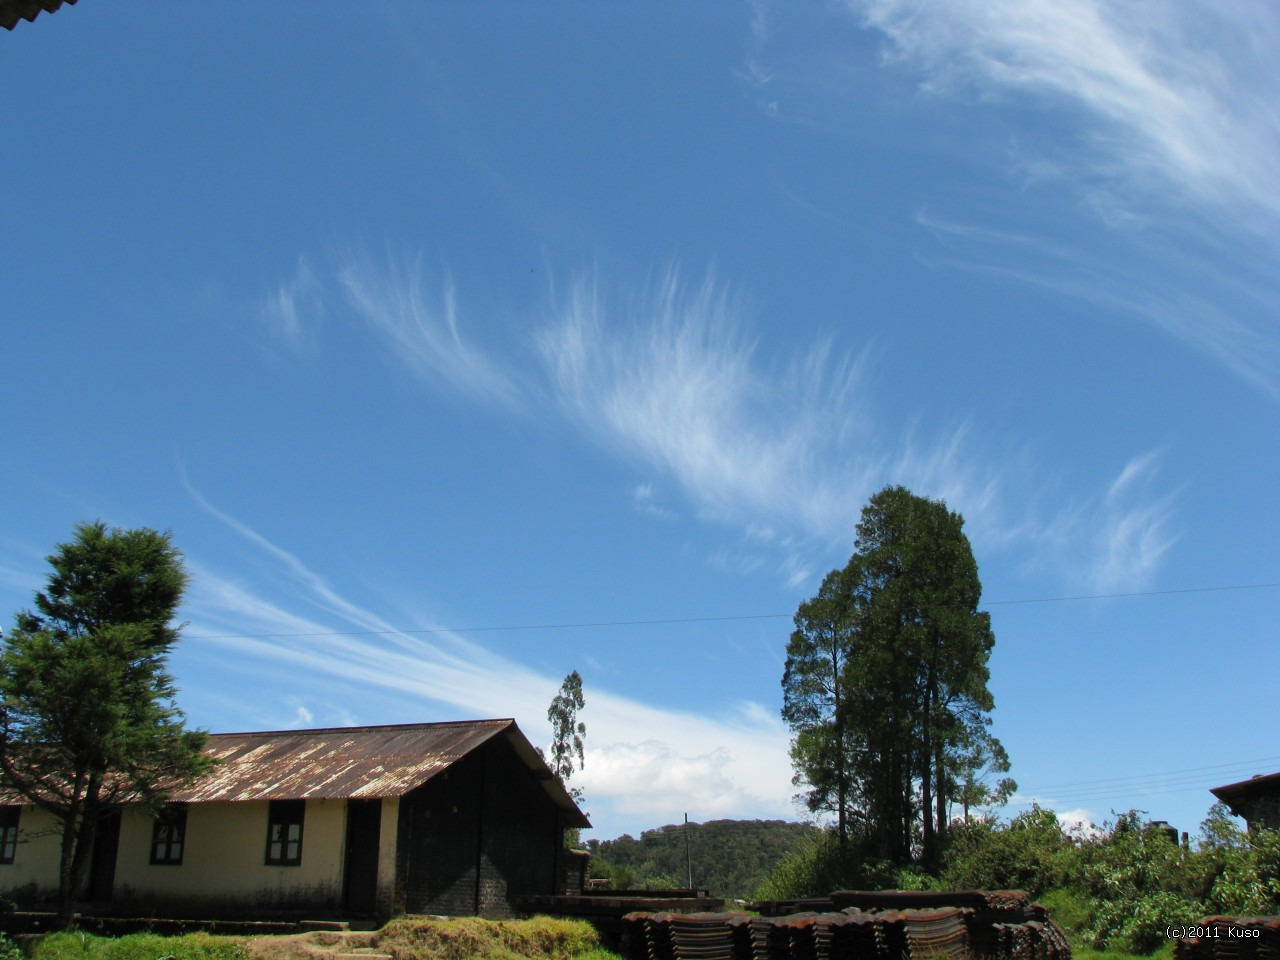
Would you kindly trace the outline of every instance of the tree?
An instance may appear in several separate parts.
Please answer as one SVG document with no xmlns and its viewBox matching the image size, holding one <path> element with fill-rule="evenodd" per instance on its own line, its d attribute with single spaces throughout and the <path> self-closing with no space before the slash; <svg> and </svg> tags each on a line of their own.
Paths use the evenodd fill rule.
<svg viewBox="0 0 1280 960">
<path fill-rule="evenodd" d="M 793 783 L 809 787 L 804 797 L 810 811 L 833 813 L 836 817 L 838 841 L 843 854 L 847 845 L 854 784 L 854 752 L 851 740 L 852 726 L 847 694 L 849 685 L 848 673 L 855 646 L 848 615 L 845 570 L 828 573 L 815 597 L 801 604 L 794 618 L 795 629 L 789 642 L 782 684 L 784 693 L 782 717 L 795 734 L 790 751 L 795 772 Z"/>
<path fill-rule="evenodd" d="M 994 702 L 988 690 L 988 660 L 994 641 L 988 615 L 977 610 L 981 592 L 976 563 L 960 517 L 945 506 L 891 485 L 873 496 L 861 514 L 853 555 L 844 569 L 830 572 L 816 596 L 798 608 L 783 678 L 783 717 L 793 732 L 792 755 L 797 781 L 809 788 L 805 796 L 811 810 L 835 812 L 841 851 L 854 828 L 874 855 L 894 863 L 906 863 L 918 851 L 926 862 L 936 862 L 952 803 L 976 795 L 975 776 L 994 761 L 996 769 L 1007 768 L 1007 756 L 988 729 Z"/>
<path fill-rule="evenodd" d="M 175 687 L 166 669 L 168 653 L 180 635 L 173 619 L 187 582 L 181 556 L 167 535 L 148 529 L 112 529 L 100 522 L 77 525 L 74 538 L 47 558 L 52 568 L 45 590 L 34 595 L 35 612 L 21 611 L 0 655 L 0 774 L 7 786 L 60 821 L 59 922 L 66 928 L 72 921 L 76 902 L 82 897 L 98 825 L 126 805 L 148 804 L 159 809 L 166 789 L 206 769 L 203 732 L 185 730 L 183 715 L 174 703 Z"/>
<path fill-rule="evenodd" d="M 582 769 L 584 765 L 584 739 L 586 732 L 585 723 L 577 719 L 578 712 L 585 707 L 581 675 L 575 670 L 566 676 L 558 692 L 548 708 L 547 717 L 553 727 L 553 741 L 551 747 L 551 767 L 556 776 L 569 792 L 576 802 L 581 802 L 583 798 L 582 789 L 569 784 L 575 769 Z"/>
</svg>

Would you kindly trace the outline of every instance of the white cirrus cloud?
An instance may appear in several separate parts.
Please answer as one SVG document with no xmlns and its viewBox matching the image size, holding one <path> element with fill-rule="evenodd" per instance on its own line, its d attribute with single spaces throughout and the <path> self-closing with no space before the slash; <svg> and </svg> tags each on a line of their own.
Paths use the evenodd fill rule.
<svg viewBox="0 0 1280 960">
<path fill-rule="evenodd" d="M 1059 569 L 1076 571 L 1073 578 L 1078 586 L 1101 594 L 1149 587 L 1165 555 L 1179 539 L 1172 522 L 1178 492 L 1158 489 L 1156 480 L 1161 460 L 1159 453 L 1152 451 L 1133 457 L 1108 486 L 1106 492 L 1072 504 L 1038 533 L 1047 548 L 1037 562 L 1053 562 Z"/>
<path fill-rule="evenodd" d="M 314 348 L 317 326 L 326 313 L 325 297 L 320 280 L 306 257 L 299 256 L 293 276 L 282 282 L 262 303 L 262 312 L 274 334 L 292 349 L 301 350 Z"/>
<path fill-rule="evenodd" d="M 392 257 L 384 269 L 367 260 L 353 260 L 340 269 L 337 277 L 349 304 L 360 320 L 382 340 L 397 362 L 406 364 L 427 383 L 438 384 L 460 393 L 510 409 L 518 409 L 523 401 L 521 387 L 514 377 L 482 349 L 463 337 L 458 325 L 456 294 L 452 281 L 446 280 L 436 289 L 427 287 L 419 260 L 404 262 Z"/>
<path fill-rule="evenodd" d="M 673 272 L 645 296 L 629 303 L 609 301 L 594 284 L 580 283 L 554 323 L 541 330 L 537 342 L 553 398 L 566 417 L 607 448 L 640 461 L 674 479 L 704 518 L 739 525 L 745 532 L 778 526 L 818 540 L 846 539 L 863 501 L 887 481 L 901 482 L 932 496 L 944 496 L 964 510 L 992 515 L 998 476 L 972 448 L 970 432 L 962 425 L 933 436 L 911 428 L 901 438 L 887 439 L 869 400 L 867 353 L 839 356 L 826 341 L 772 365 L 760 362 L 754 342 L 743 333 L 740 305 L 711 278 L 689 290 Z"/>
<path fill-rule="evenodd" d="M 267 570 L 276 584 L 273 600 L 195 560 L 187 559 L 193 578 L 183 613 L 191 621 L 186 646 L 213 663 L 230 658 L 237 670 L 274 678 L 271 695 L 292 708 L 289 727 L 309 723 L 315 713 L 289 688 L 345 690 L 344 702 L 392 704 L 402 719 L 411 710 L 411 719 L 514 717 L 534 743 L 549 743 L 552 733 L 544 715 L 561 681 L 445 630 L 397 631 L 380 616 L 342 598 L 300 560 L 233 517 L 198 499 L 201 506 L 239 536 L 250 551 L 244 562 Z M 586 767 L 574 778 L 585 790 L 598 829 L 606 830 L 642 815 L 678 817 L 684 810 L 699 817 L 793 817 L 787 735 L 779 719 L 762 705 L 751 703 L 727 705 L 719 715 L 655 707 L 587 682 L 587 729 Z M 246 690 L 242 711 L 247 719 L 256 716 L 255 700 Z M 371 722 L 353 711 L 348 722 Z"/>
<path fill-rule="evenodd" d="M 466 338 L 451 286 L 444 283 L 438 310 L 427 309 L 429 283 L 413 269 L 375 270 L 362 261 L 343 268 L 341 282 L 362 323 L 393 348 L 396 361 L 429 384 L 511 414 L 555 419 L 568 424 L 610 454 L 633 460 L 652 478 L 634 485 L 629 500 L 640 511 L 672 520 L 676 507 L 658 501 L 657 481 L 688 503 L 696 519 L 738 530 L 743 544 L 715 551 L 710 560 L 719 567 L 761 569 L 763 556 L 791 587 L 802 588 L 838 546 L 848 544 L 862 504 L 885 484 L 901 484 L 926 497 L 941 498 L 966 517 L 968 535 L 982 548 L 1031 552 L 1030 566 L 1047 567 L 1076 580 L 1083 569 L 1098 588 L 1135 584 L 1149 577 L 1170 545 L 1171 500 L 1148 496 L 1148 507 L 1107 505 L 1103 495 L 1042 512 L 1028 492 L 1042 486 L 1024 451 L 995 450 L 961 419 L 937 428 L 898 414 L 888 421 L 872 400 L 871 348 L 841 354 L 828 340 L 772 353 L 768 362 L 747 330 L 742 302 L 711 276 L 698 285 L 683 284 L 675 270 L 632 298 L 602 290 L 599 281 L 580 280 L 528 342 L 493 356 Z M 347 615 L 335 597 L 330 614 Z"/>
<path fill-rule="evenodd" d="M 1185 193 L 1186 198 L 1252 214 L 1259 203 L 1273 216 L 1280 212 L 1280 121 L 1274 109 L 1280 86 L 1272 61 L 1280 26 L 1273 4 L 1243 0 L 1210 5 L 1170 0 L 1136 5 L 1108 0 L 960 0 L 923 7 L 907 0 L 848 0 L 847 6 L 891 40 L 891 57 L 923 70 L 927 89 L 946 93 L 963 86 L 995 97 L 1025 94 L 1082 112 L 1081 122 L 1101 125 L 1094 135 L 1076 139 L 1082 158 L 1103 175 L 1124 177 L 1130 188 L 1150 188 L 1152 179 Z"/>
</svg>

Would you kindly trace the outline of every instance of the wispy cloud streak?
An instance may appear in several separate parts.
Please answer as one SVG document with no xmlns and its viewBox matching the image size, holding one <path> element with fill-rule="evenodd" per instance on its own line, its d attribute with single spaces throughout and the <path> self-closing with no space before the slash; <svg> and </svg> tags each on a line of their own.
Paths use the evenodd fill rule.
<svg viewBox="0 0 1280 960">
<path fill-rule="evenodd" d="M 1038 566 L 1068 555 L 1072 578 L 1081 569 L 1109 571 L 1097 583 L 1110 589 L 1140 585 L 1130 574 L 1150 575 L 1164 548 L 1140 532 L 1168 523 L 1168 505 L 1146 518 L 1110 514 L 1114 535 L 1106 541 L 1072 521 L 1075 510 L 1038 513 L 1030 495 L 1024 454 L 999 455 L 963 420 L 928 428 L 920 420 L 889 423 L 872 403 L 871 349 L 839 353 L 828 340 L 771 355 L 780 358 L 766 364 L 745 326 L 743 304 L 712 276 L 690 287 L 673 271 L 632 299 L 581 279 L 530 339 L 532 354 L 511 350 L 494 357 L 465 338 L 451 286 L 444 283 L 441 310 L 427 310 L 426 280 L 408 267 L 382 272 L 361 261 L 348 264 L 339 276 L 360 321 L 394 349 L 396 359 L 428 384 L 520 415 L 559 418 L 607 450 L 640 463 L 648 473 L 673 484 L 701 520 L 740 530 L 742 544 L 717 551 L 711 563 L 758 570 L 763 555 L 793 588 L 807 584 L 830 555 L 848 544 L 862 504 L 886 483 L 900 483 L 925 496 L 943 499 L 966 516 L 970 535 L 981 548 L 1031 551 Z M 640 484 L 630 498 L 637 509 L 670 519 L 673 506 L 656 504 L 652 485 Z M 329 597 L 326 614 L 352 616 L 322 582 L 306 585 L 316 598 Z M 959 232 L 968 240 L 1012 242 L 1000 235 L 939 225 L 936 232 Z M 1118 561 L 1123 544 L 1144 545 L 1150 564 Z M 1081 537 L 1095 545 L 1092 553 L 1080 546 Z M 287 568 L 296 558 L 279 556 Z"/>
<path fill-rule="evenodd" d="M 200 505 L 241 537 L 253 557 L 293 587 L 269 599 L 197 561 L 188 561 L 194 579 L 184 611 L 191 621 L 189 644 L 211 644 L 234 653 L 241 662 L 288 666 L 300 689 L 313 687 L 306 678 L 315 675 L 361 693 L 352 703 L 378 692 L 419 707 L 423 717 L 515 717 L 536 744 L 550 741 L 545 712 L 559 682 L 453 633 L 434 634 L 432 639 L 393 631 L 380 616 L 341 597 L 301 561 L 242 522 L 200 499 Z M 787 735 L 773 713 L 756 704 L 744 704 L 722 717 L 652 707 L 592 685 L 588 689 L 586 769 L 578 776 L 603 830 L 615 815 L 673 815 L 681 809 L 697 810 L 704 816 L 791 816 Z M 284 683 L 273 695 L 282 697 L 299 723 L 311 715 Z M 386 630 L 377 636 L 342 635 L 344 630 Z M 267 667 L 260 675 L 279 676 L 279 671 Z M 293 606 L 316 613 L 297 613 Z"/>
<path fill-rule="evenodd" d="M 1062 570 L 1075 570 L 1073 578 L 1081 587 L 1101 593 L 1150 586 L 1163 559 L 1178 540 L 1172 521 L 1178 491 L 1157 491 L 1157 476 L 1161 459 L 1159 452 L 1151 451 L 1131 459 L 1102 495 L 1072 504 L 1038 533 L 1047 548 L 1039 562 L 1050 559 Z"/>
<path fill-rule="evenodd" d="M 1278 28 L 1272 5 L 1241 0 L 1210 6 L 1183 2 L 1133 4 L 1091 0 L 962 0 L 926 7 L 904 0 L 850 0 L 849 5 L 893 41 L 892 56 L 923 68 L 928 89 L 944 92 L 963 85 L 997 97 L 1023 93 L 1077 108 L 1106 128 L 1078 143 L 1084 159 L 1146 193 L 1155 178 L 1166 191 L 1171 185 L 1196 204 L 1207 203 L 1252 215 L 1260 204 L 1272 217 L 1280 212 L 1280 123 L 1273 106 L 1280 93 L 1280 83 L 1272 64 Z"/>
<path fill-rule="evenodd" d="M 476 399 L 513 409 L 522 405 L 521 389 L 517 381 L 485 352 L 464 338 L 458 326 L 456 295 L 452 281 L 447 280 L 429 297 L 424 290 L 422 266 L 416 262 L 405 264 L 392 261 L 385 270 L 365 261 L 352 261 L 339 271 L 339 280 L 348 302 L 362 321 L 385 343 L 397 361 L 409 365 L 429 383 L 438 383 Z"/>
<path fill-rule="evenodd" d="M 325 313 L 324 295 L 317 276 L 306 257 L 299 257 L 294 276 L 283 282 L 265 300 L 262 307 L 265 316 L 274 333 L 290 347 L 299 350 L 313 347 L 316 339 L 316 326 Z"/>
<path fill-rule="evenodd" d="M 1004 181 L 1004 193 L 984 210 L 923 225 L 972 246 L 951 260 L 925 255 L 934 262 L 984 270 L 1104 307 L 1108 315 L 1138 319 L 1182 341 L 1274 398 L 1280 398 L 1280 334 L 1274 321 L 1280 298 L 1280 112 L 1280 74 L 1272 65 L 1280 42 L 1280 13 L 1266 0 L 1167 0 L 1138 4 L 1109 0 L 969 0 L 923 5 L 912 0 L 843 0 L 852 20 L 885 39 L 882 64 L 899 76 L 915 76 L 925 102 L 945 101 L 990 121 L 975 130 L 1016 129 L 1016 137 L 957 136 L 955 146 L 988 164 L 988 172 Z M 862 51 L 835 34 L 806 65 L 788 61 L 784 46 L 760 25 L 785 7 L 756 0 L 749 81 L 785 106 L 781 114 L 801 119 L 835 96 L 834 117 L 853 116 L 854 107 L 834 80 Z M 991 185 L 965 180 L 936 189 L 931 205 L 972 210 Z M 774 45 L 779 69 L 765 68 Z"/>
</svg>

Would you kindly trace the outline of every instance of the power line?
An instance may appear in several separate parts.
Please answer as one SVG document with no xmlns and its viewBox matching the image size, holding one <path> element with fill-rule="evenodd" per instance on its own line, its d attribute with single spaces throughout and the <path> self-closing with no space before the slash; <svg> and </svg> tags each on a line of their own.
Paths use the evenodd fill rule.
<svg viewBox="0 0 1280 960">
<path fill-rule="evenodd" d="M 740 621 L 791 618 L 793 614 L 767 614 L 625 620 L 545 624 L 497 625 L 471 627 L 423 628 L 347 631 L 314 631 L 291 633 L 245 634 L 189 634 L 187 639 L 279 639 L 337 636 L 425 635 L 454 633 L 508 632 L 540 630 L 583 629 L 607 627 L 638 626 Z M 1280 583 L 1258 583 L 1224 586 L 1184 588 L 1169 590 L 988 601 L 982 605 L 988 606 L 1130 598 L 1259 589 L 1280 587 Z"/>
<path fill-rule="evenodd" d="M 189 635 L 187 639 L 267 639 L 336 636 L 394 635 L 401 634 L 425 635 L 451 633 L 466 633 L 588 628 L 671 624 L 789 618 L 792 614 L 759 614 L 726 616 L 590 622 L 549 624 L 438 628 L 402 629 L 358 631 L 319 631 L 295 633 L 246 635 L 242 634 L 218 635 Z"/>
<path fill-rule="evenodd" d="M 1237 767 L 1274 763 L 1280 762 L 1280 755 L 1256 759 L 1239 761 L 1215 765 L 1123 777 L 1093 780 L 1068 782 L 1039 786 L 1033 792 L 1044 792 L 1054 790 L 1066 790 L 1088 788 L 1120 789 L 1128 785 L 1136 787 L 1145 786 L 1141 781 L 1150 780 L 1179 780 L 1191 775 Z"/>
<path fill-rule="evenodd" d="M 1187 588 L 1169 590 L 1059 597 L 991 601 L 984 604 L 987 606 L 1057 602 L 1127 598 L 1227 591 L 1280 587 L 1280 583 L 1259 583 L 1227 586 Z"/>
</svg>

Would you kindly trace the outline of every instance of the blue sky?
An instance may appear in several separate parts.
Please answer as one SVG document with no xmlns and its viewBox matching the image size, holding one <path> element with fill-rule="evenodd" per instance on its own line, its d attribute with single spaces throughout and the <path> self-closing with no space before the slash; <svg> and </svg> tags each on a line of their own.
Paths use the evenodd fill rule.
<svg viewBox="0 0 1280 960">
<path fill-rule="evenodd" d="M 0 221 L 2 401 L 0 611 L 24 608 L 45 577 L 43 557 L 83 519 L 170 530 L 194 574 L 173 666 L 190 720 L 214 731 L 513 716 L 536 743 L 547 743 L 546 707 L 565 673 L 580 670 L 587 697 L 586 803 L 602 839 L 681 819 L 798 816 L 778 708 L 790 614 L 849 553 L 861 505 L 889 482 L 946 502 L 966 517 L 998 643 L 991 661 L 995 732 L 1009 749 L 1020 790 L 1010 813 L 1035 800 L 1085 820 L 1137 806 L 1194 834 L 1215 785 L 1280 769 L 1276 730 L 1280 243 L 1280 17 L 1271 3 L 1072 0 L 662 4 L 370 4 L 355 18 L 344 4 L 136 4 L 85 0 L 1 37 L 9 169 Z"/>
</svg>

